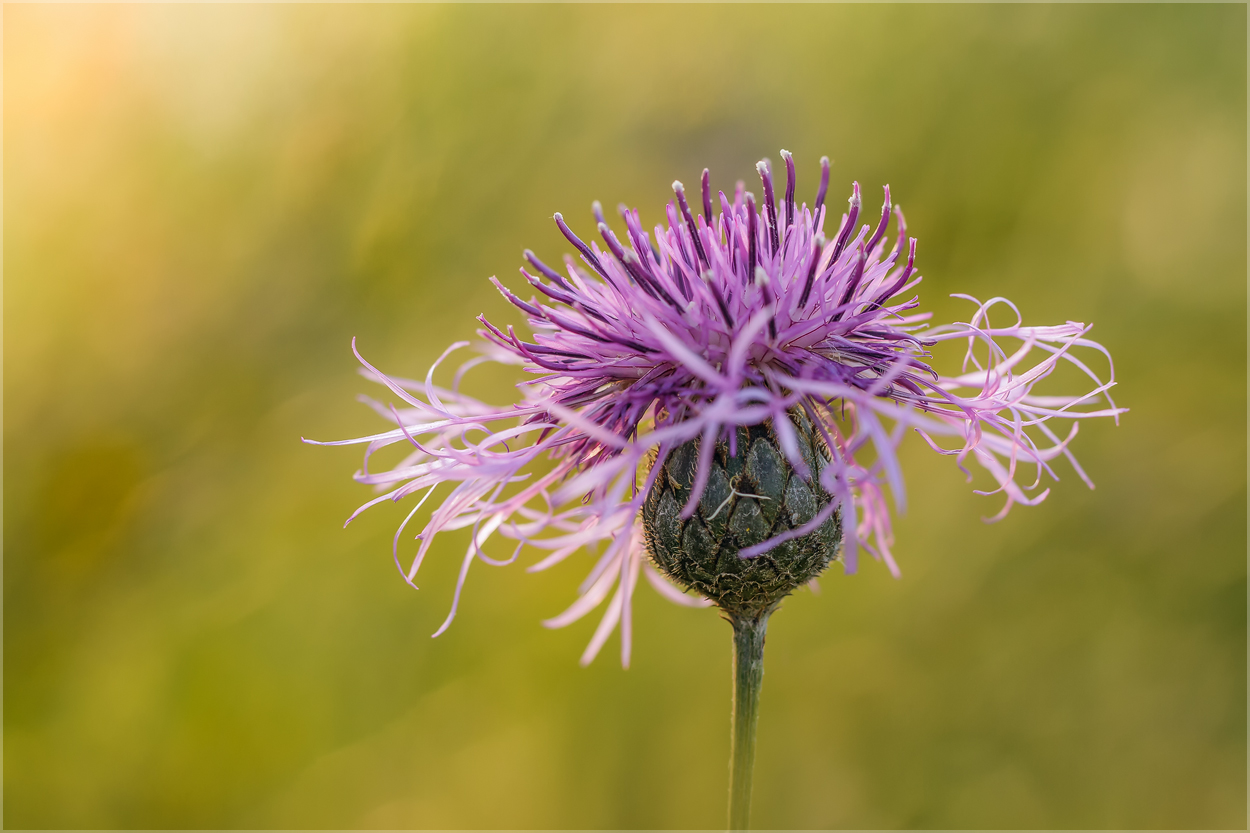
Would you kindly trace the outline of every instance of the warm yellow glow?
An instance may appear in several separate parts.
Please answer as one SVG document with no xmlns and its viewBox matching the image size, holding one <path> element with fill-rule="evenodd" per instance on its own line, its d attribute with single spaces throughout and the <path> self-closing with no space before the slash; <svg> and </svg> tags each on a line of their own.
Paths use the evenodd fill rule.
<svg viewBox="0 0 1250 833">
<path fill-rule="evenodd" d="M 403 513 L 380 509 L 341 531 L 341 521 L 370 494 L 348 480 L 358 452 L 304 447 L 298 437 L 355 437 L 381 423 L 353 395 L 383 395 L 356 375 L 349 340 L 387 371 L 419 377 L 448 342 L 471 336 L 476 313 L 517 323 L 485 278 L 515 285 L 524 246 L 555 262 L 566 247 L 549 219 L 554 211 L 589 227 L 591 200 L 655 208 L 708 165 L 719 188 L 753 177 L 755 161 L 786 146 L 800 161 L 800 192 L 813 192 L 821 153 L 834 157 L 832 205 L 853 178 L 874 196 L 887 181 L 920 241 L 926 297 L 944 320 L 965 310 L 948 292 L 1011 296 L 1032 320 L 1079 317 L 1116 356 L 1123 424 L 1083 427 L 1080 456 L 1099 488 L 1089 493 L 1061 462 L 1062 485 L 1045 504 L 986 527 L 976 517 L 998 511 L 918 442 L 906 452 L 910 513 L 898 521 L 899 582 L 876 563 L 792 598 L 771 626 L 753 815 L 760 827 L 1236 828 L 1245 826 L 1246 10 L 1244 6 L 6 5 L 4 12 L 4 823 L 9 827 L 716 827 L 723 822 L 728 737 L 729 631 L 713 612 L 678 609 L 640 590 L 630 672 L 606 656 L 586 671 L 576 665 L 595 620 L 553 633 L 538 623 L 566 607 L 584 568 L 540 574 L 475 565 L 455 626 L 436 641 L 466 539 L 448 536 L 423 566 L 419 593 L 406 587 L 390 562 L 390 538 Z M 476 381 L 484 389 L 514 381 L 500 372 Z"/>
</svg>

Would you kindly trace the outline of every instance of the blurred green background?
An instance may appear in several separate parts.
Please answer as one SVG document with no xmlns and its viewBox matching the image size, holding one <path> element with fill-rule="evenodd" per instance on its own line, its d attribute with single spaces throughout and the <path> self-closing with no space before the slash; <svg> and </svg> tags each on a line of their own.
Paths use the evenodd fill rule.
<svg viewBox="0 0 1250 833">
<path fill-rule="evenodd" d="M 1066 465 L 1048 502 L 985 526 L 999 501 L 975 496 L 952 464 L 911 439 L 904 452 L 912 508 L 898 523 L 899 581 L 876 562 L 792 598 L 771 626 L 753 818 L 760 827 L 1243 827 L 1246 823 L 1246 8 L 1242 6 L 27 6 L 4 8 L 4 816 L 6 827 L 719 827 L 727 778 L 730 629 L 712 612 L 677 608 L 640 589 L 633 668 L 620 670 L 615 639 L 588 670 L 576 664 L 597 617 L 553 633 L 538 624 L 570 603 L 590 556 L 548 573 L 475 567 L 456 624 L 437 640 L 465 540 L 448 535 L 424 566 L 418 593 L 401 582 L 388 550 L 400 507 L 375 508 L 344 532 L 341 521 L 372 493 L 351 481 L 359 450 L 305 447 L 298 439 L 359 436 L 383 424 L 353 396 L 380 392 L 357 375 L 348 340 L 388 372 L 420 376 L 448 342 L 472 335 L 476 313 L 516 322 L 485 278 L 516 282 L 522 247 L 555 261 L 567 248 L 549 218 L 558 209 L 589 230 L 591 199 L 637 205 L 653 225 L 676 177 L 690 183 L 707 164 L 719 188 L 753 176 L 755 160 L 793 150 L 809 202 L 822 152 L 834 158 L 832 205 L 859 179 L 872 206 L 888 182 L 919 240 L 925 299 L 941 320 L 967 315 L 951 292 L 1010 296 L 1031 322 L 1088 321 L 1116 357 L 1123 425 L 1086 423 L 1075 449 L 1099 488 L 1087 491 Z"/>
</svg>

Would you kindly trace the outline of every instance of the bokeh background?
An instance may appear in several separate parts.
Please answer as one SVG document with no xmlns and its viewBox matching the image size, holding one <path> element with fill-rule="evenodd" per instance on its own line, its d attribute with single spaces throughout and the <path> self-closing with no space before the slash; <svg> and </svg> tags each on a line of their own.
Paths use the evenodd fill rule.
<svg viewBox="0 0 1250 833">
<path fill-rule="evenodd" d="M 713 612 L 678 608 L 640 590 L 633 668 L 620 669 L 615 639 L 589 669 L 576 664 L 596 618 L 553 633 L 538 624 L 571 602 L 590 556 L 550 573 L 475 567 L 456 624 L 436 641 L 465 541 L 449 535 L 427 561 L 417 593 L 400 581 L 388 550 L 401 508 L 385 505 L 343 531 L 342 520 L 371 493 L 351 481 L 359 450 L 306 447 L 298 439 L 360 436 L 382 423 L 352 397 L 376 390 L 357 375 L 349 339 L 385 370 L 419 376 L 449 341 L 472 335 L 476 313 L 516 322 L 485 278 L 516 282 L 522 247 L 555 261 L 567 248 L 549 219 L 557 209 L 589 229 L 591 200 L 638 205 L 654 224 L 675 177 L 691 183 L 707 164 L 719 188 L 753 176 L 755 160 L 793 150 L 808 201 L 822 152 L 835 158 L 831 204 L 860 180 L 872 205 L 888 182 L 919 240 L 925 299 L 941 320 L 967 313 L 951 292 L 1010 296 L 1032 322 L 1087 320 L 1116 357 L 1122 425 L 1086 423 L 1076 450 L 1099 488 L 1089 492 L 1066 466 L 1048 502 L 986 526 L 999 502 L 974 495 L 951 463 L 910 440 L 904 453 L 912 508 L 898 523 L 899 581 L 876 562 L 792 598 L 771 626 L 753 818 L 760 827 L 1244 827 L 1246 823 L 1246 10 L 1244 6 L 59 6 L 4 8 L 4 824 L 9 827 L 716 827 L 724 823 L 731 634 Z"/>
</svg>

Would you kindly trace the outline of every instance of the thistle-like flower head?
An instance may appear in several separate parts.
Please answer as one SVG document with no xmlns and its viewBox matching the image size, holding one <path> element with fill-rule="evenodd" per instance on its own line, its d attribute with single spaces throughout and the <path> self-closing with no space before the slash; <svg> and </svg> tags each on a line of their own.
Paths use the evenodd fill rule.
<svg viewBox="0 0 1250 833">
<path fill-rule="evenodd" d="M 683 604 L 708 604 L 675 588 L 648 563 L 641 513 L 663 472 L 686 466 L 677 521 L 700 517 L 717 527 L 708 491 L 716 466 L 741 455 L 737 446 L 766 430 L 769 446 L 812 500 L 762 540 L 742 537 L 734 557 L 753 559 L 837 523 L 845 572 L 853 573 L 865 549 L 896 574 L 887 488 L 897 510 L 904 507 L 904 482 L 895 450 L 912 431 L 962 468 L 972 460 L 989 472 L 1005 502 L 995 521 L 1016 504 L 1037 504 L 1050 492 L 1038 486 L 1061 455 L 1090 483 L 1068 449 L 1081 418 L 1119 415 L 1107 392 L 1115 381 L 1107 350 L 1087 338 L 1088 324 L 1026 326 L 1010 301 L 971 299 L 968 321 L 932 327 L 919 308 L 915 245 L 887 187 L 881 212 L 867 218 L 856 182 L 845 214 L 826 206 L 830 163 L 822 158 L 820 187 L 812 204 L 796 203 L 794 160 L 782 150 L 786 171 L 783 193 L 767 160 L 759 163 L 762 199 L 738 184 L 732 195 L 713 191 L 705 169 L 695 205 L 679 181 L 662 223 L 649 235 L 638 211 L 621 206 L 615 230 L 597 202 L 593 204 L 598 240 L 585 241 L 556 213 L 555 224 L 577 253 L 555 269 L 527 249 L 521 274 L 530 287 L 520 295 L 492 277 L 493 284 L 526 318 L 531 334 L 479 317 L 484 342 L 447 387 L 434 384 L 435 370 L 457 344 L 436 361 L 422 382 L 387 376 L 357 355 L 367 374 L 390 389 L 395 404 L 371 403 L 395 428 L 348 442 L 368 445 L 358 480 L 384 491 L 353 514 L 381 501 L 416 500 L 395 537 L 394 558 L 410 585 L 438 532 L 472 528 L 450 614 L 437 635 L 451 623 L 471 563 L 510 564 L 527 545 L 546 553 L 529 570 L 543 570 L 588 548 L 598 555 L 574 605 L 546 624 L 562 627 L 612 598 L 582 661 L 589 662 L 619 624 L 624 664 L 630 653 L 630 602 L 640 571 L 661 594 Z M 519 365 L 529 374 L 515 403 L 492 406 L 459 392 L 465 371 L 486 360 Z M 1089 380 L 1085 390 L 1069 395 L 1037 395 L 1033 392 L 1064 361 Z M 436 495 L 411 562 L 401 563 L 399 544 L 412 519 Z M 370 455 L 395 442 L 409 446 L 407 457 L 385 471 L 369 469 Z M 953 376 L 936 362 L 947 341 L 964 346 Z M 1106 381 L 1078 352 L 1106 358 Z M 505 551 L 487 555 L 488 539 L 506 539 Z M 1051 420 L 1072 420 L 1065 435 L 1055 433 Z"/>
</svg>

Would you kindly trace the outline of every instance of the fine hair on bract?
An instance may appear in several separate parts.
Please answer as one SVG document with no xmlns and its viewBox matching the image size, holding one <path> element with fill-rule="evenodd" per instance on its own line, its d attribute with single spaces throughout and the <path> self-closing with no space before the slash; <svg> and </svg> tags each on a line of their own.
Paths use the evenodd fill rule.
<svg viewBox="0 0 1250 833">
<path fill-rule="evenodd" d="M 498 291 L 525 316 L 530 336 L 478 316 L 482 343 L 446 384 L 433 381 L 442 362 L 469 342 L 454 343 L 418 381 L 386 375 L 356 353 L 365 375 L 387 387 L 394 403 L 367 402 L 394 428 L 330 445 L 366 444 L 364 465 L 354 478 L 382 492 L 351 515 L 383 501 L 415 501 L 393 538 L 394 562 L 411 585 L 438 532 L 471 528 L 449 614 L 435 636 L 451 625 L 471 563 L 512 564 L 527 545 L 544 553 L 528 570 L 545 570 L 585 548 L 600 549 L 573 606 L 544 624 L 559 628 L 608 603 L 582 662 L 590 662 L 619 625 L 622 664 L 629 665 L 631 601 L 640 573 L 661 595 L 681 604 L 704 607 L 707 601 L 674 588 L 647 559 L 639 515 L 662 464 L 674 450 L 693 440 L 706 449 L 735 441 L 738 429 L 768 423 L 789 467 L 828 498 L 812 520 L 738 552 L 749 559 L 819 527 L 836 512 L 842 517 L 844 571 L 854 573 L 865 550 L 897 576 L 886 491 L 899 512 L 906 506 L 897 446 L 911 432 L 966 472 L 971 462 L 987 470 L 1004 505 L 990 520 L 1002 518 L 1014 504 L 1036 505 L 1050 494 L 1042 478 L 1059 479 L 1051 464 L 1062 455 L 1084 482 L 1093 486 L 1069 449 L 1082 419 L 1122 414 L 1108 396 L 1115 377 L 1108 350 L 1088 338 L 1088 324 L 1027 325 L 1010 300 L 954 295 L 968 302 L 968 320 L 933 326 L 917 295 L 916 245 L 886 185 L 880 213 L 868 217 L 856 182 L 845 213 L 828 207 L 829 160 L 821 159 L 820 186 L 812 204 L 796 203 L 794 159 L 784 150 L 785 188 L 780 193 L 769 161 L 758 163 L 762 200 L 738 183 L 731 194 L 713 190 L 705 169 L 694 205 L 680 181 L 651 235 L 637 210 L 621 206 L 615 231 L 597 201 L 592 210 L 599 240 L 581 238 L 557 212 L 554 223 L 576 252 L 555 269 L 526 249 L 521 271 L 528 300 L 491 277 Z M 459 392 L 464 373 L 484 361 L 518 365 L 528 374 L 514 403 L 493 406 Z M 799 448 L 792 417 L 800 412 L 815 427 L 831 459 L 819 472 L 812 471 Z M 1072 395 L 1034 392 L 1064 362 L 1088 381 Z M 702 454 L 681 517 L 693 515 L 706 487 L 712 453 Z M 371 454 L 399 442 L 411 451 L 390 469 L 370 470 Z M 405 531 L 426 504 L 414 556 L 400 558 Z M 959 347 L 945 359 L 955 372 L 934 362 L 950 342 Z M 488 556 L 486 542 L 499 539 L 504 548 Z"/>
</svg>

